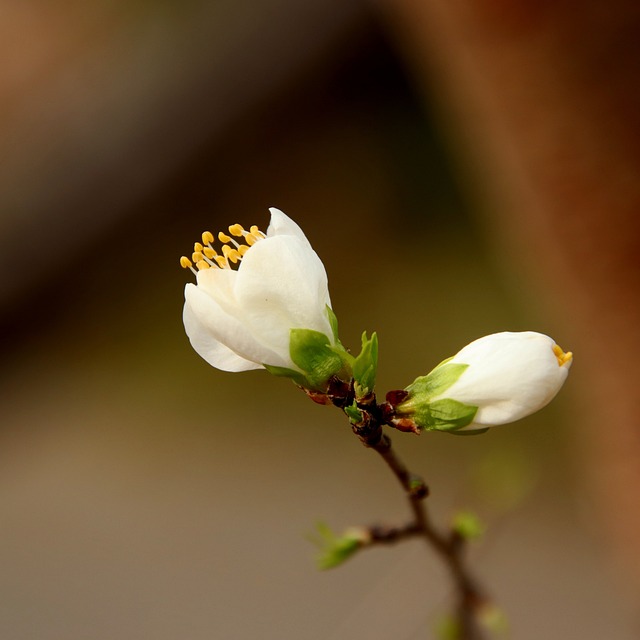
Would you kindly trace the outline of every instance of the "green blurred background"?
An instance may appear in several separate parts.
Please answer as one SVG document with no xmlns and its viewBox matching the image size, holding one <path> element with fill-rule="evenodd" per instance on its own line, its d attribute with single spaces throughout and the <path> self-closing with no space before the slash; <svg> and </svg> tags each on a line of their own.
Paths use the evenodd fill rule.
<svg viewBox="0 0 640 640">
<path fill-rule="evenodd" d="M 325 264 L 344 344 L 357 346 L 362 329 L 379 332 L 381 391 L 403 387 L 476 337 L 497 331 L 531 329 L 551 334 L 566 350 L 574 348 L 569 322 L 525 275 L 530 268 L 500 244 L 469 183 L 467 166 L 450 155 L 451 121 L 438 112 L 436 95 L 413 75 L 384 12 L 358 1 L 154 2 L 99 1 L 6 3 L 0 11 L 0 144 L 3 150 L 0 172 L 0 324 L 4 341 L 0 374 L 0 637 L 13 640 L 42 639 L 185 638 L 342 640 L 355 638 L 409 640 L 425 638 L 447 606 L 451 586 L 440 564 L 417 542 L 362 553 L 339 570 L 316 572 L 313 547 L 304 537 L 319 519 L 338 530 L 353 524 L 398 523 L 409 517 L 401 492 L 380 461 L 357 442 L 339 412 L 312 404 L 291 384 L 263 373 L 227 374 L 212 369 L 192 351 L 180 323 L 184 284 L 193 278 L 177 264 L 204 229 L 221 230 L 234 223 L 267 227 L 269 206 L 278 206 L 301 225 Z M 485 541 L 472 549 L 471 563 L 510 617 L 514 638 L 633 638 L 638 630 L 627 577 L 616 568 L 585 473 L 576 412 L 591 392 L 577 374 L 552 405 L 536 416 L 477 438 L 395 434 L 398 449 L 431 486 L 434 518 L 445 525 L 459 507 L 477 511 L 490 526 Z"/>
</svg>

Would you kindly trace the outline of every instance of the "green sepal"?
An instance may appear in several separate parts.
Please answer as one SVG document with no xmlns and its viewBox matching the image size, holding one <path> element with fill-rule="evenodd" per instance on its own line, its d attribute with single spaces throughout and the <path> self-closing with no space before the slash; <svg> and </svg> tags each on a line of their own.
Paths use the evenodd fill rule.
<svg viewBox="0 0 640 640">
<path fill-rule="evenodd" d="M 433 397 L 440 395 L 454 384 L 469 366 L 468 364 L 460 363 L 450 363 L 451 357 L 441 363 L 425 376 L 420 376 L 406 389 L 410 394 L 411 397 L 415 397 L 420 403 Z"/>
<path fill-rule="evenodd" d="M 287 377 L 293 380 L 297 384 L 302 386 L 306 386 L 307 382 L 306 378 L 301 372 L 291 369 L 284 367 L 269 365 L 263 363 L 263 365 L 268 372 L 273 375 L 280 377 Z"/>
<path fill-rule="evenodd" d="M 416 407 L 413 417 L 416 423 L 421 427 L 428 430 L 434 430 L 454 432 L 470 424 L 478 411 L 478 406 L 467 405 L 461 402 L 448 398 L 444 398 L 436 401 L 422 403 Z"/>
<path fill-rule="evenodd" d="M 330 377 L 340 371 L 343 367 L 343 358 L 336 352 L 336 348 L 332 346 L 328 337 L 322 333 L 312 329 L 290 329 L 290 342 L 289 347 L 291 360 L 303 371 L 304 377 L 312 389 L 322 389 Z"/>
<path fill-rule="evenodd" d="M 355 381 L 357 395 L 361 397 L 374 390 L 376 379 L 378 359 L 378 340 L 377 335 L 374 331 L 371 338 L 367 338 L 366 330 L 362 335 L 362 347 L 360 353 L 355 359 L 353 366 L 353 377 Z"/>
<path fill-rule="evenodd" d="M 335 341 L 339 343 L 338 321 L 337 317 L 332 309 L 329 305 L 326 305 L 326 311 L 332 332 Z"/>
<path fill-rule="evenodd" d="M 362 543 L 361 539 L 354 535 L 348 533 L 338 536 L 324 523 L 319 523 L 315 526 L 319 536 L 310 536 L 310 539 L 321 549 L 315 561 L 319 569 L 324 570 L 336 567 L 342 564 L 358 550 Z"/>
<path fill-rule="evenodd" d="M 351 406 L 346 406 L 344 409 L 345 414 L 347 415 L 351 423 L 358 424 L 362 422 L 363 416 L 362 411 L 358 407 L 355 399 Z"/>
</svg>

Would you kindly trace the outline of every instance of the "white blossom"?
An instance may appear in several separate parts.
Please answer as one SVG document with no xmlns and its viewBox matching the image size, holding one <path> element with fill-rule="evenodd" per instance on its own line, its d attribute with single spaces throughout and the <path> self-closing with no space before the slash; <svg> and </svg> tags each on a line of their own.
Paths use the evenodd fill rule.
<svg viewBox="0 0 640 640">
<path fill-rule="evenodd" d="M 229 234 L 218 234 L 222 247 L 215 248 L 213 235 L 207 231 L 203 235 L 203 243 L 195 243 L 192 261 L 185 257 L 181 259 L 182 266 L 192 268 L 198 284 L 186 284 L 183 319 L 186 332 L 195 351 L 211 365 L 221 370 L 235 372 L 262 368 L 266 365 L 299 371 L 290 356 L 290 337 L 292 329 L 306 329 L 324 334 L 332 345 L 335 341 L 327 310 L 330 306 L 327 277 L 324 266 L 299 226 L 281 211 L 271 207 L 271 220 L 266 235 L 253 226 L 247 231 L 237 224 L 229 227 Z"/>
</svg>

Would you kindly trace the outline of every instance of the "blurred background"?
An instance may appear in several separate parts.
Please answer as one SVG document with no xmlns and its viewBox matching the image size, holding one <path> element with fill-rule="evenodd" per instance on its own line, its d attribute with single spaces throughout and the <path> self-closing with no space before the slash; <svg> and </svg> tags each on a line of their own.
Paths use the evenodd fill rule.
<svg viewBox="0 0 640 640">
<path fill-rule="evenodd" d="M 294 385 L 261 372 L 227 375 L 208 367 L 191 349 L 180 323 L 184 286 L 193 277 L 177 265 L 203 230 L 268 223 L 268 206 L 280 207 L 301 225 L 325 263 L 344 344 L 357 347 L 362 330 L 378 331 L 381 347 L 379 391 L 403 387 L 476 337 L 497 331 L 532 329 L 550 334 L 576 357 L 571 375 L 559 398 L 540 414 L 477 438 L 394 434 L 399 453 L 432 485 L 431 513 L 444 527 L 458 508 L 474 509 L 489 525 L 487 536 L 471 550 L 471 564 L 509 616 L 513 638 L 632 639 L 640 632 L 637 598 L 640 570 L 638 385 L 640 145 L 640 9 L 629 0 L 548 3 L 530 0 L 366 0 L 64 1 L 31 0 L 0 5 L 0 328 L 3 337 L 0 392 L 0 636 L 13 640 L 130 638 L 368 640 L 428 638 L 450 599 L 448 575 L 419 542 L 367 551 L 337 570 L 319 573 L 307 535 L 320 519 L 338 531 L 352 524 L 403 523 L 409 516 L 400 490 L 376 456 L 359 445 L 339 412 L 312 404 Z"/>
</svg>

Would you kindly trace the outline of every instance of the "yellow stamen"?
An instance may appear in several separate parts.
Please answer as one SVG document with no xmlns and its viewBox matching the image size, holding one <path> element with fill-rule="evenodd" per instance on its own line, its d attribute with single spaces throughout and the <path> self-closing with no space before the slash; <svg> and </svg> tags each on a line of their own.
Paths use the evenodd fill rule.
<svg viewBox="0 0 640 640">
<path fill-rule="evenodd" d="M 572 360 L 573 356 L 572 352 L 567 352 L 565 353 L 559 345 L 554 345 L 553 350 L 554 354 L 558 361 L 559 366 L 561 367 L 568 363 Z"/>
<path fill-rule="evenodd" d="M 225 258 L 235 264 L 237 263 L 240 258 L 240 254 L 237 250 L 232 248 L 227 245 L 222 246 L 222 251 Z"/>
<path fill-rule="evenodd" d="M 266 234 L 259 230 L 258 225 L 252 225 L 249 232 L 241 225 L 236 223 L 228 227 L 229 234 L 222 232 L 217 233 L 217 238 L 223 245 L 221 250 L 222 256 L 211 246 L 216 237 L 209 231 L 202 232 L 202 243 L 198 242 L 194 243 L 191 260 L 185 256 L 180 259 L 180 263 L 183 268 L 190 268 L 193 273 L 197 275 L 197 269 L 222 268 L 231 269 L 233 265 L 237 265 L 247 253 L 250 247 L 261 239 L 266 238 Z M 241 244 L 234 238 L 243 238 L 246 244 Z"/>
</svg>

